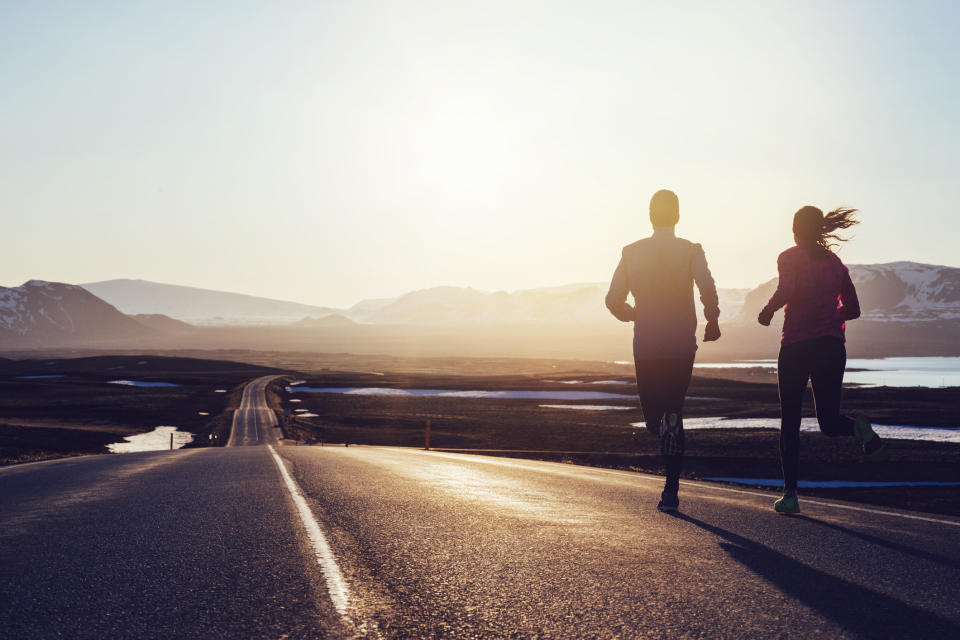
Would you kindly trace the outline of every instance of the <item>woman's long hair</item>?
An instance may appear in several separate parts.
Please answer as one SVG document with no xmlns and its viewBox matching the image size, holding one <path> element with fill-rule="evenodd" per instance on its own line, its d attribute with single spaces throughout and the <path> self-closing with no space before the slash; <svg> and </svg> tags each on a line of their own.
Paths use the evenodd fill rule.
<svg viewBox="0 0 960 640">
<path fill-rule="evenodd" d="M 811 206 L 804 206 L 795 213 L 793 224 L 793 230 L 799 245 L 811 248 L 818 247 L 828 251 L 842 242 L 846 242 L 848 238 L 841 237 L 836 231 L 849 228 L 859 223 L 854 217 L 857 209 L 841 207 L 824 214 L 819 208 Z"/>
</svg>

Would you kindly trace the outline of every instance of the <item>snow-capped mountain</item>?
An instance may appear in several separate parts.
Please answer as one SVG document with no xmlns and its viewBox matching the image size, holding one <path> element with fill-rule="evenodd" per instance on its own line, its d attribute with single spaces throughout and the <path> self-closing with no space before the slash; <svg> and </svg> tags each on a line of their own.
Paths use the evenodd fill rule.
<svg viewBox="0 0 960 640">
<path fill-rule="evenodd" d="M 960 268 L 923 264 L 911 262 L 895 262 L 881 265 L 857 265 L 851 268 L 852 277 L 857 288 L 865 318 L 890 321 L 925 319 L 947 320 L 960 318 Z"/>
<path fill-rule="evenodd" d="M 875 265 L 849 265 L 851 276 L 857 289 L 864 319 L 889 322 L 906 322 L 922 320 L 951 320 L 960 319 L 960 268 L 909 262 L 895 262 Z M 775 278 L 764 283 L 747 294 L 746 301 L 738 320 L 744 322 L 752 322 L 775 289 L 778 282 Z"/>
<path fill-rule="evenodd" d="M 0 289 L 0 346 L 46 346 L 67 344 L 79 341 L 89 342 L 150 336 L 154 331 L 136 320 L 125 315 L 112 306 L 79 286 L 35 280 L 31 280 L 18 287 Z"/>
</svg>

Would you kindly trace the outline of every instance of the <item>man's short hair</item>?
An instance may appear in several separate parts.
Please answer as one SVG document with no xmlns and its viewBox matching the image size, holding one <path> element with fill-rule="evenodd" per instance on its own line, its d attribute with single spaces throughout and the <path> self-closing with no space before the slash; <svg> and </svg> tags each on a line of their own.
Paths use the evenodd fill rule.
<svg viewBox="0 0 960 640">
<path fill-rule="evenodd" d="M 679 203 L 677 195 L 673 192 L 669 190 L 664 189 L 656 192 L 652 197 L 650 201 L 650 219 L 653 226 L 657 227 L 672 226 L 676 225 L 679 219 Z"/>
</svg>

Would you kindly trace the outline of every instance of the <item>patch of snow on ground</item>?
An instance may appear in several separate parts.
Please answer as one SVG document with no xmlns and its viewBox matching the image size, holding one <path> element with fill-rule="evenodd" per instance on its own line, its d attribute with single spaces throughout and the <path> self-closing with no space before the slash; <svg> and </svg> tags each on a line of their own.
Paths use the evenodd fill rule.
<svg viewBox="0 0 960 640">
<path fill-rule="evenodd" d="M 227 393 L 227 390 L 225 389 L 218 389 L 213 392 L 217 393 Z"/>
<path fill-rule="evenodd" d="M 303 413 L 298 413 L 297 416 L 300 417 L 310 418 L 311 417 L 319 417 L 318 414 L 307 412 Z"/>
<path fill-rule="evenodd" d="M 125 442 L 115 443 L 107 445 L 108 449 L 113 453 L 127 453 L 149 451 L 168 450 L 170 446 L 170 438 L 173 434 L 173 449 L 179 449 L 193 440 L 193 434 L 179 430 L 173 426 L 159 426 L 151 432 L 124 437 Z"/>
<path fill-rule="evenodd" d="M 198 415 L 203 416 L 208 416 L 210 415 L 209 412 L 204 412 L 200 411 L 202 412 L 198 412 Z"/>
</svg>

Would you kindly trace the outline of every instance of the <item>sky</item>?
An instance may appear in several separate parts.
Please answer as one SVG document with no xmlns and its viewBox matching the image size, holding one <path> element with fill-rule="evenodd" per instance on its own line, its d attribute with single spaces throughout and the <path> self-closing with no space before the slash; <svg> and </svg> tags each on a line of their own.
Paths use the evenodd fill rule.
<svg viewBox="0 0 960 640">
<path fill-rule="evenodd" d="M 954 33 L 960 14 L 957 2 L 648 2 L 627 1 L 251 2 L 64 2 L 0 0 L 0 286 L 16 286 L 31 278 L 78 283 L 120 278 L 137 278 L 334 306 L 445 284 L 505 291 L 609 279 L 623 246 L 650 233 L 647 205 L 654 191 L 670 187 L 681 199 L 680 235 L 702 244 L 719 287 L 751 287 L 776 275 L 776 255 L 792 244 L 791 214 L 802 205 L 858 207 L 863 221 L 839 255 L 849 264 L 907 260 L 959 266 L 960 202 L 960 47 Z"/>
</svg>

